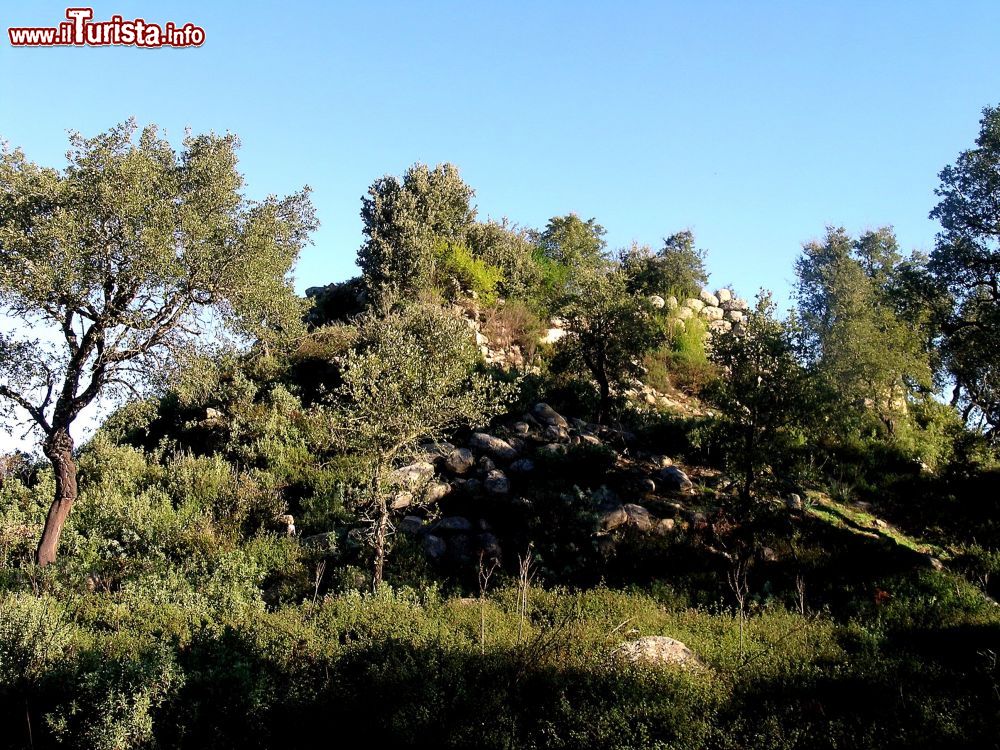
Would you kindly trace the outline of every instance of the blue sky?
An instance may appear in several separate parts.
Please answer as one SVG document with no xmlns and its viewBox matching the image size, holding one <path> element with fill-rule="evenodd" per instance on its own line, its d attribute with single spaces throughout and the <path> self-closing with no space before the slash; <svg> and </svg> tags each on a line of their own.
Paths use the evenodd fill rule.
<svg viewBox="0 0 1000 750">
<path fill-rule="evenodd" d="M 177 140 L 185 128 L 237 132 L 243 141 L 241 163 L 250 195 L 283 194 L 309 183 L 323 224 L 296 272 L 298 289 L 350 277 L 361 238 L 360 197 L 375 177 L 400 172 L 413 162 L 454 162 L 476 191 L 480 217 L 504 217 L 526 226 L 542 227 L 550 216 L 572 211 L 603 223 L 612 248 L 638 241 L 655 244 L 672 231 L 691 227 L 708 254 L 713 286 L 732 282 L 744 295 L 766 285 L 785 301 L 800 243 L 821 235 L 827 223 L 856 230 L 893 223 L 904 248 L 930 250 L 936 227 L 928 218 L 940 169 L 974 141 L 981 108 L 1000 102 L 1000 2 L 725 3 L 451 2 L 100 2 L 93 5 L 98 20 L 117 14 L 154 21 L 193 22 L 205 28 L 208 40 L 201 49 L 15 49 L 0 42 L 0 135 L 41 163 L 62 165 L 68 128 L 92 135 L 130 116 L 162 125 Z M 7 26 L 54 25 L 64 19 L 65 3 L 5 0 L 0 12 L 4 35 Z"/>
</svg>

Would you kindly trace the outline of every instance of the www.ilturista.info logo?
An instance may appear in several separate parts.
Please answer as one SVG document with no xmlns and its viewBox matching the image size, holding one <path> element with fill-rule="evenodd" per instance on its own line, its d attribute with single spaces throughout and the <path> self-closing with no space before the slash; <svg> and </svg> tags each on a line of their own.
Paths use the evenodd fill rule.
<svg viewBox="0 0 1000 750">
<path fill-rule="evenodd" d="M 93 22 L 93 8 L 67 8 L 65 16 L 68 20 L 53 27 L 10 27 L 8 33 L 11 45 L 18 47 L 81 46 L 131 46 L 148 48 L 171 47 L 194 47 L 202 45 L 206 39 L 204 29 L 191 23 L 180 25 L 168 22 L 163 25 L 147 22 L 143 19 L 124 20 L 122 16 L 113 15 L 109 21 Z"/>
</svg>

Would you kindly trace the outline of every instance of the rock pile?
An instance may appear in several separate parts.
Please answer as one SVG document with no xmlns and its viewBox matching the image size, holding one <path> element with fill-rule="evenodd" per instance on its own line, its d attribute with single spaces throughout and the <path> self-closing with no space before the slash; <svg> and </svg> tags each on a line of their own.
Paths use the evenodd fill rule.
<svg viewBox="0 0 1000 750">
<path fill-rule="evenodd" d="M 650 301 L 657 306 L 656 300 L 662 300 L 669 313 L 671 324 L 683 331 L 691 323 L 687 322 L 698 318 L 705 323 L 709 332 L 727 331 L 740 326 L 745 319 L 748 308 L 746 301 L 734 295 L 731 289 L 722 288 L 713 293 L 706 289 L 702 290 L 697 298 L 688 298 L 682 301 L 672 296 L 665 299 L 657 296 Z"/>
</svg>

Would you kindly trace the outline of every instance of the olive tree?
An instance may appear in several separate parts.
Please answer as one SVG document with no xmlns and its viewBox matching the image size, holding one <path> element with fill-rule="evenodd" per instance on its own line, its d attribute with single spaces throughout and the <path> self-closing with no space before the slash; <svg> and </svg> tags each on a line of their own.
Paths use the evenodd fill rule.
<svg viewBox="0 0 1000 750">
<path fill-rule="evenodd" d="M 628 292 L 624 275 L 620 270 L 599 270 L 578 274 L 560 313 L 566 321 L 567 335 L 560 340 L 555 367 L 583 367 L 598 385 L 600 398 L 596 420 L 604 424 L 610 415 L 613 389 L 623 387 L 628 379 L 642 374 L 641 362 L 644 355 L 658 347 L 666 338 L 653 313 L 653 308 L 645 298 L 634 296 Z"/>
<path fill-rule="evenodd" d="M 55 560 L 60 535 L 77 495 L 77 474 L 71 428 L 83 410 L 101 398 L 145 388 L 166 357 L 197 342 L 205 331 L 222 325 L 245 341 L 296 332 L 304 308 L 293 292 L 289 274 L 316 221 L 306 189 L 285 198 L 253 202 L 244 197 L 236 156 L 238 141 L 234 135 L 187 135 L 179 152 L 151 125 L 139 133 L 131 120 L 91 139 L 72 133 L 67 167 L 60 170 L 35 165 L 19 150 L 0 151 L 0 310 L 15 324 L 0 334 L 0 415 L 9 426 L 24 421 L 41 434 L 43 451 L 55 470 L 55 494 L 36 553 L 39 565 Z"/>
<path fill-rule="evenodd" d="M 762 292 L 742 325 L 714 334 L 709 349 L 711 359 L 723 373 L 705 394 L 720 413 L 723 440 L 731 467 L 738 476 L 741 496 L 749 498 L 765 472 L 772 469 L 785 459 L 798 429 L 808 422 L 814 408 L 813 389 L 809 373 L 799 363 L 796 327 L 793 321 L 780 321 L 775 316 L 775 307 L 769 293 Z"/>
<path fill-rule="evenodd" d="M 377 299 L 397 293 L 411 293 L 431 285 L 434 272 L 435 248 L 440 242 L 464 244 L 467 231 L 475 218 L 475 209 L 470 204 L 475 192 L 461 178 L 457 168 L 450 164 L 442 164 L 432 168 L 418 163 L 410 167 L 401 179 L 391 175 L 380 178 L 371 185 L 362 201 L 362 215 L 365 240 L 358 254 L 358 264 L 362 271 L 367 291 Z"/>
<path fill-rule="evenodd" d="M 401 460 L 411 457 L 421 443 L 439 439 L 460 426 L 484 424 L 499 412 L 512 393 L 512 386 L 500 383 L 477 371 L 478 354 L 466 323 L 432 304 L 413 304 L 381 314 L 369 312 L 357 319 L 358 341 L 344 360 L 341 385 L 320 415 L 329 429 L 332 446 L 359 456 L 365 468 L 367 485 L 364 489 L 365 504 L 373 511 L 371 540 L 374 550 L 373 576 L 376 587 L 382 580 L 390 530 L 390 510 L 387 496 L 389 475 Z"/>
</svg>

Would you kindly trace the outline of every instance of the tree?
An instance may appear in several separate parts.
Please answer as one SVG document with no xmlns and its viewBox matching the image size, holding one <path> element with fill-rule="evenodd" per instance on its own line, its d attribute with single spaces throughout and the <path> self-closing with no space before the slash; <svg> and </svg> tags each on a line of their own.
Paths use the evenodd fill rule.
<svg viewBox="0 0 1000 750">
<path fill-rule="evenodd" d="M 754 309 L 748 313 L 742 325 L 714 334 L 710 349 L 710 358 L 724 373 L 707 392 L 708 399 L 721 413 L 724 440 L 730 463 L 739 476 L 741 495 L 748 500 L 764 473 L 779 464 L 787 455 L 797 429 L 805 423 L 811 408 L 809 376 L 796 359 L 795 324 L 775 319 L 775 306 L 769 293 L 760 292 Z"/>
<path fill-rule="evenodd" d="M 592 268 L 600 265 L 605 261 L 604 252 L 607 243 L 603 238 L 606 231 L 594 218 L 584 221 L 575 214 L 571 214 L 551 218 L 546 227 L 538 236 L 538 245 L 544 257 L 573 269 Z"/>
<path fill-rule="evenodd" d="M 358 455 L 364 463 L 368 483 L 364 493 L 367 503 L 373 510 L 374 584 L 382 581 L 390 528 L 390 510 L 386 493 L 388 475 L 402 458 L 410 457 L 421 443 L 441 438 L 462 425 L 480 425 L 496 415 L 511 394 L 511 389 L 476 372 L 477 352 L 465 323 L 436 306 L 424 304 L 413 304 L 381 316 L 370 312 L 358 320 L 359 342 L 345 360 L 342 374 L 343 382 L 329 406 L 323 411 L 334 446 Z"/>
<path fill-rule="evenodd" d="M 358 253 L 358 261 L 369 293 L 375 298 L 390 297 L 395 293 L 411 293 L 428 287 L 433 280 L 435 248 L 440 242 L 464 244 L 466 233 L 474 220 L 476 212 L 470 204 L 475 192 L 462 180 L 456 167 L 446 163 L 432 168 L 418 163 L 408 169 L 401 180 L 394 176 L 384 176 L 372 184 L 362 202 L 365 241 Z"/>
<path fill-rule="evenodd" d="M 932 375 L 922 312 L 907 295 L 908 276 L 903 271 L 912 269 L 916 259 L 904 268 L 895 238 L 889 227 L 867 232 L 854 241 L 842 228 L 829 228 L 824 241 L 807 244 L 796 264 L 798 279 L 797 293 L 808 353 L 819 372 L 847 406 L 859 414 L 874 412 L 891 434 L 897 422 L 906 412 L 906 396 L 916 390 L 927 392 L 932 388 Z"/>
<path fill-rule="evenodd" d="M 940 293 L 947 296 L 952 303 L 942 314 L 943 360 L 954 381 L 954 403 L 962 407 L 966 420 L 977 418 L 990 436 L 996 436 L 1000 421 L 1000 262 L 1000 106 L 983 110 L 976 147 L 962 152 L 953 165 L 945 167 L 939 175 L 941 183 L 936 193 L 941 199 L 930 215 L 942 225 L 928 265 Z"/>
<path fill-rule="evenodd" d="M 236 155 L 236 136 L 188 135 L 179 154 L 149 125 L 135 141 L 136 125 L 131 120 L 91 139 L 72 134 L 68 166 L 62 171 L 33 165 L 20 150 L 0 152 L 0 308 L 20 325 L 0 335 L 0 412 L 9 423 L 24 414 L 43 436 L 43 451 L 55 470 L 56 489 L 36 555 L 41 566 L 55 561 L 60 534 L 77 496 L 77 476 L 71 427 L 83 409 L 102 397 L 142 387 L 163 358 L 192 343 L 216 322 L 245 337 L 266 337 L 297 332 L 304 307 L 295 296 L 288 276 L 315 223 L 307 189 L 286 198 L 253 203 L 244 198 Z"/>
<path fill-rule="evenodd" d="M 656 295 L 673 294 L 680 298 L 696 296 L 701 288 L 708 283 L 708 274 L 703 263 L 707 252 L 696 247 L 693 232 L 684 230 L 664 239 L 663 247 L 655 254 L 650 247 L 636 244 L 620 253 L 619 260 L 628 278 L 629 289 L 637 294 Z"/>
<path fill-rule="evenodd" d="M 556 364 L 565 368 L 584 366 L 599 386 L 600 398 L 596 420 L 603 424 L 610 415 L 613 388 L 623 386 L 629 377 L 640 375 L 643 355 L 657 348 L 666 339 L 653 314 L 653 310 L 647 299 L 628 294 L 624 275 L 619 271 L 598 270 L 579 274 L 573 291 L 562 306 L 561 315 L 566 320 L 567 336 L 560 340 Z"/>
</svg>

